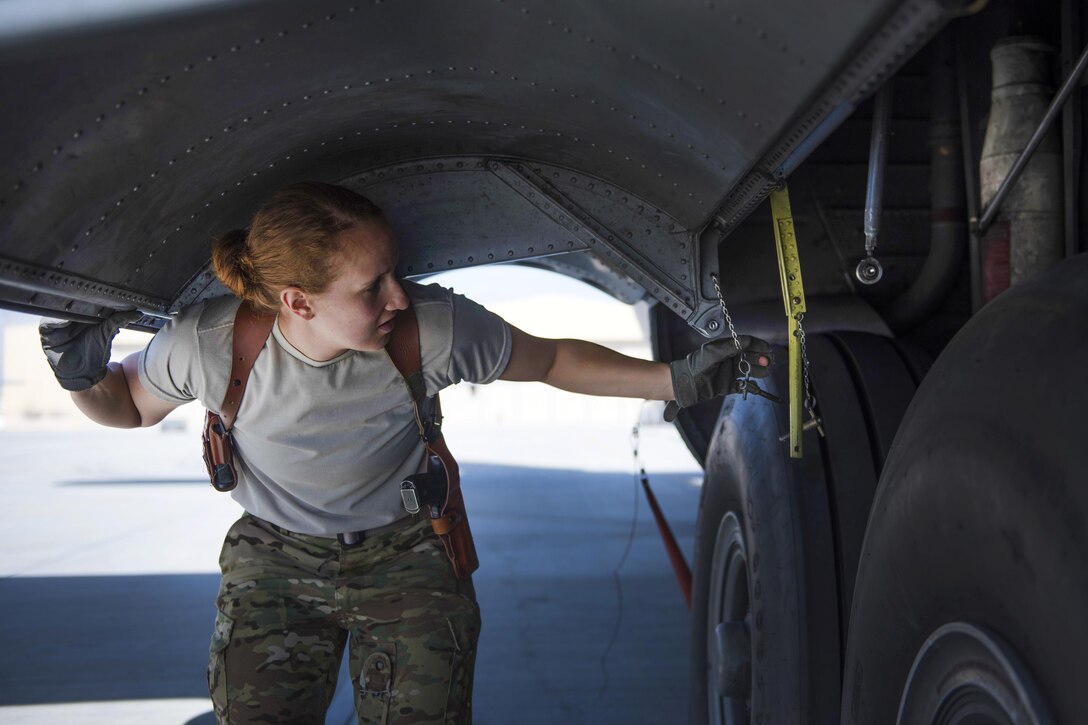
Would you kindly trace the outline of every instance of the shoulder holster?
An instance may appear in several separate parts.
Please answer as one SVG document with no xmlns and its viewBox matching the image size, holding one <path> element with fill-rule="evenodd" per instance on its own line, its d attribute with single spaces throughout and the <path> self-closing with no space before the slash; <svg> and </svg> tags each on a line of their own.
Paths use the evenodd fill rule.
<svg viewBox="0 0 1088 725">
<path fill-rule="evenodd" d="M 441 432 L 441 412 L 438 394 L 428 397 L 423 379 L 418 327 L 414 309 L 410 306 L 398 314 L 386 351 L 404 380 L 412 400 L 420 436 L 426 449 L 426 459 L 435 456 L 441 461 L 446 481 L 446 494 L 437 516 L 431 518 L 432 528 L 441 540 L 458 578 L 466 578 L 479 566 L 461 492 L 458 466 L 447 446 Z M 248 302 L 243 302 L 236 312 L 232 344 L 232 367 L 226 392 L 219 415 L 208 410 L 202 438 L 205 463 L 212 487 L 225 493 L 236 487 L 238 479 L 233 459 L 232 430 L 252 368 L 271 331 L 276 316 L 255 310 Z"/>
<path fill-rule="evenodd" d="M 403 378 L 412 399 L 419 435 L 426 448 L 426 460 L 435 455 L 440 460 L 445 473 L 446 487 L 445 499 L 438 512 L 439 516 L 431 518 L 432 528 L 441 540 L 458 578 L 467 578 L 479 565 L 460 487 L 459 468 L 444 439 L 441 429 L 441 408 L 438 395 L 427 396 L 423 378 L 418 326 L 414 308 L 410 306 L 396 316 L 394 329 L 386 349 L 395 366 Z"/>
<path fill-rule="evenodd" d="M 204 460 L 211 484 L 217 491 L 226 492 L 237 487 L 238 478 L 233 459 L 232 430 L 252 368 L 270 333 L 275 320 L 275 315 L 258 311 L 248 301 L 243 301 L 236 311 L 232 343 L 232 366 L 220 414 L 207 411 L 202 438 Z"/>
</svg>

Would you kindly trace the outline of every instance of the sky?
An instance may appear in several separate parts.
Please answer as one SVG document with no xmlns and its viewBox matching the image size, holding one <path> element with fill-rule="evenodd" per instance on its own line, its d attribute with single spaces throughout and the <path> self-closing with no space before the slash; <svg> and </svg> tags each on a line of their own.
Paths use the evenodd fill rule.
<svg viewBox="0 0 1088 725">
<path fill-rule="evenodd" d="M 238 4 L 238 0 L 3 0 L 0 4 L 0 41 L 26 34 L 76 29 L 131 17 L 147 17 L 162 14 L 196 10 L 204 6 Z"/>
<path fill-rule="evenodd" d="M 427 278 L 424 282 L 434 282 L 451 287 L 482 304 L 534 296 L 560 296 L 589 301 L 612 300 L 610 296 L 585 283 L 557 273 L 511 264 L 503 264 L 470 268 L 441 273 Z"/>
</svg>

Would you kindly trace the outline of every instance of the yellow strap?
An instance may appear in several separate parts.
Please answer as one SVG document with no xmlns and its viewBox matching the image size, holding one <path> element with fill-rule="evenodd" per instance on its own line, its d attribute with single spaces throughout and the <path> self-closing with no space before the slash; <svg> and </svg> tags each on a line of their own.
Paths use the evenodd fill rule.
<svg viewBox="0 0 1088 725">
<path fill-rule="evenodd" d="M 789 346 L 789 409 L 790 457 L 802 458 L 803 392 L 803 370 L 798 325 L 806 310 L 804 291 L 794 226 L 787 188 L 785 184 L 780 188 L 772 192 L 770 198 L 777 253 L 785 311 L 788 318 Z"/>
</svg>

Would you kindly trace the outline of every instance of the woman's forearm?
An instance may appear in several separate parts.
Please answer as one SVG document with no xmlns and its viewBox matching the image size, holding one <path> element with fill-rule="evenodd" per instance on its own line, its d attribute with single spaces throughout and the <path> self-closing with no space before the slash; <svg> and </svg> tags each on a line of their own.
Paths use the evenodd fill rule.
<svg viewBox="0 0 1088 725">
<path fill-rule="evenodd" d="M 555 341 L 555 357 L 542 381 L 559 389 L 583 394 L 663 400 L 670 400 L 674 397 L 669 366 L 665 363 L 633 358 L 591 342 L 569 339 Z"/>
</svg>

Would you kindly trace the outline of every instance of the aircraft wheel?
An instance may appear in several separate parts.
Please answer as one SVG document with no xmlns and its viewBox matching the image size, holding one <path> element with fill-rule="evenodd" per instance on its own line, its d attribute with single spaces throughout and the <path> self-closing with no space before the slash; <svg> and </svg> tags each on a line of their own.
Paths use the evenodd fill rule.
<svg viewBox="0 0 1088 725">
<path fill-rule="evenodd" d="M 916 656 L 901 697 L 898 720 L 904 723 L 924 723 L 936 725 L 956 725 L 963 722 L 1020 723 L 1027 725 L 1050 725 L 1053 721 L 1044 697 L 1015 651 L 996 634 L 967 623 L 956 622 L 943 625 L 927 639 Z"/>
<path fill-rule="evenodd" d="M 838 720 L 844 621 L 868 513 L 881 463 L 925 364 L 912 367 L 893 341 L 861 333 L 811 336 L 808 344 L 826 437 L 821 439 L 814 430 L 805 434 L 805 458 L 792 461 L 780 437 L 788 428 L 788 410 L 760 398 L 728 397 L 712 434 L 697 528 L 694 572 L 691 707 L 692 723 L 834 722 Z M 778 365 L 765 387 L 787 399 L 786 365 Z"/>
<path fill-rule="evenodd" d="M 757 721 L 756 714 L 767 722 L 797 722 L 804 705 L 803 683 L 823 673 L 837 673 L 839 666 L 837 615 L 833 583 L 835 579 L 829 516 L 826 495 L 803 496 L 799 471 L 805 460 L 791 464 L 784 444 L 778 441 L 781 413 L 768 401 L 752 397 L 745 401 L 735 397 L 726 401 L 707 460 L 706 476 L 698 523 L 693 607 L 697 669 L 694 674 L 693 698 L 700 698 L 706 723 L 736 725 Z M 828 620 L 806 629 L 805 622 L 814 618 Z M 806 587 L 812 579 L 824 582 L 825 586 Z M 780 388 L 772 381 L 766 386 L 780 394 Z"/>
<path fill-rule="evenodd" d="M 942 353 L 915 397 L 881 477 L 863 546 L 853 599 L 842 704 L 843 720 L 848 723 L 1081 722 L 1088 709 L 1088 616 L 1088 480 L 1084 472 L 1084 418 L 1088 403 L 1088 255 L 1081 255 L 1000 296 L 971 320 Z"/>
</svg>

